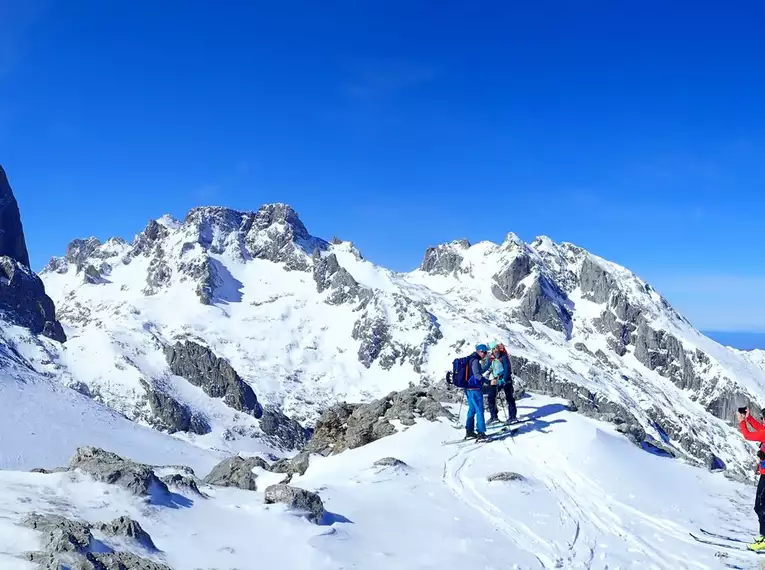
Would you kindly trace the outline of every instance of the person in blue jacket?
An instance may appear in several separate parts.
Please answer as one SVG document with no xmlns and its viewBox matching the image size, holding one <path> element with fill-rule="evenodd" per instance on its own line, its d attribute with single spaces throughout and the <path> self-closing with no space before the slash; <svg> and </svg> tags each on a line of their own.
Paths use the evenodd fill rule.
<svg viewBox="0 0 765 570">
<path fill-rule="evenodd" d="M 504 345 L 495 341 L 490 343 L 489 347 L 492 352 L 492 360 L 491 364 L 492 372 L 492 378 L 491 383 L 488 389 L 488 399 L 490 415 L 489 424 L 495 423 L 499 422 L 497 406 L 497 393 L 499 389 L 503 390 L 507 401 L 508 423 L 513 423 L 517 421 L 517 408 L 514 397 L 511 363 L 507 352 Z"/>
<path fill-rule="evenodd" d="M 466 425 L 466 439 L 474 438 L 479 439 L 484 439 L 486 430 L 484 414 L 483 393 L 483 386 L 484 382 L 483 373 L 487 371 L 491 365 L 490 360 L 486 359 L 490 350 L 486 344 L 477 344 L 474 352 L 470 357 L 471 376 L 468 380 L 468 387 L 465 389 L 468 406 L 468 411 Z M 484 360 L 486 365 L 481 365 Z"/>
</svg>

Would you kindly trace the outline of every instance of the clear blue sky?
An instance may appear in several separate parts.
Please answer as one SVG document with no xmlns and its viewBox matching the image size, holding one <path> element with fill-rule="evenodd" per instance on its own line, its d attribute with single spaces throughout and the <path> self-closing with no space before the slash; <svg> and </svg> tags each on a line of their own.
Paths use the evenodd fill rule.
<svg viewBox="0 0 765 570">
<path fill-rule="evenodd" d="M 38 269 L 74 237 L 119 235 L 130 238 L 151 218 L 169 212 L 181 218 L 194 205 L 219 204 L 249 210 L 276 199 L 294 205 L 313 234 L 354 240 L 370 260 L 401 270 L 417 267 L 426 246 L 461 237 L 499 241 L 511 229 L 528 241 L 540 233 L 578 244 L 629 267 L 651 282 L 702 329 L 765 330 L 765 276 L 762 217 L 765 210 L 765 5 L 760 1 L 531 2 L 399 1 L 298 2 L 165 0 L 6 0 L 0 4 L 0 156 L 20 201 L 33 264 Z"/>
</svg>

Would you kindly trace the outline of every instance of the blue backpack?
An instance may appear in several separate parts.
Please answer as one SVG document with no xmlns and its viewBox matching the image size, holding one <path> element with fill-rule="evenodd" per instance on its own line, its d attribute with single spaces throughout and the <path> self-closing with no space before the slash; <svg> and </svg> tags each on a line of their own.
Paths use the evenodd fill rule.
<svg viewBox="0 0 765 570">
<path fill-rule="evenodd" d="M 453 366 L 451 374 L 447 376 L 447 382 L 458 388 L 468 388 L 468 379 L 472 376 L 471 363 L 474 357 L 470 356 L 458 358 L 453 360 Z"/>
</svg>

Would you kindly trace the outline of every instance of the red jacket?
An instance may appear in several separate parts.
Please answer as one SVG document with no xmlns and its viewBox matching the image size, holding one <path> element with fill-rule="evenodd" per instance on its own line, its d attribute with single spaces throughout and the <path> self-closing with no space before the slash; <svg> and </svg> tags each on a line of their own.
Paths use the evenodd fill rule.
<svg viewBox="0 0 765 570">
<path fill-rule="evenodd" d="M 739 426 L 743 436 L 747 440 L 760 442 L 760 449 L 765 452 L 765 426 L 752 417 L 752 416 L 747 413 L 746 420 L 740 422 Z M 765 461 L 759 461 L 759 473 L 765 475 Z M 753 432 L 749 430 L 749 427 L 753 428 Z"/>
</svg>

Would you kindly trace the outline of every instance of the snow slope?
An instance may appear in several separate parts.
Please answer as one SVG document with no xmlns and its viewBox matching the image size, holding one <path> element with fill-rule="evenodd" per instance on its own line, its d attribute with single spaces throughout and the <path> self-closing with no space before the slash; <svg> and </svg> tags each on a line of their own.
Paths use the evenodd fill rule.
<svg viewBox="0 0 765 570">
<path fill-rule="evenodd" d="M 28 512 L 56 513 L 96 522 L 127 514 L 139 522 L 160 549 L 159 558 L 177 570 L 204 568 L 275 568 L 332 570 L 363 568 L 367 570 L 484 568 L 491 569 L 585 568 L 595 570 L 626 568 L 678 569 L 757 568 L 757 555 L 698 543 L 689 535 L 702 527 L 747 539 L 756 531 L 751 506 L 753 488 L 675 461 L 639 450 L 608 425 L 565 410 L 560 399 L 536 396 L 520 400 L 520 412 L 536 418 L 513 437 L 485 444 L 438 445 L 458 434 L 448 423 L 422 423 L 358 449 L 325 458 L 314 457 L 309 470 L 290 484 L 319 492 L 330 514 L 319 527 L 277 505 L 264 506 L 262 492 L 204 487 L 209 499 L 188 495 L 189 502 L 178 509 L 149 504 L 119 488 L 94 482 L 80 472 L 47 475 L 0 471 L 0 568 L 32 569 L 12 556 L 40 547 L 38 534 L 16 525 Z M 497 472 L 516 472 L 522 479 L 508 482 L 487 482 L 487 476 Z M 375 461 L 392 456 L 404 461 L 407 467 L 377 467 Z"/>
<path fill-rule="evenodd" d="M 195 446 L 183 441 L 132 422 L 104 406 L 47 378 L 24 369 L 0 357 L 3 364 L 0 374 L 0 469 L 31 469 L 39 467 L 51 468 L 65 465 L 79 446 L 100 446 L 151 464 L 186 464 L 205 473 L 222 458 L 223 454 Z"/>
</svg>

